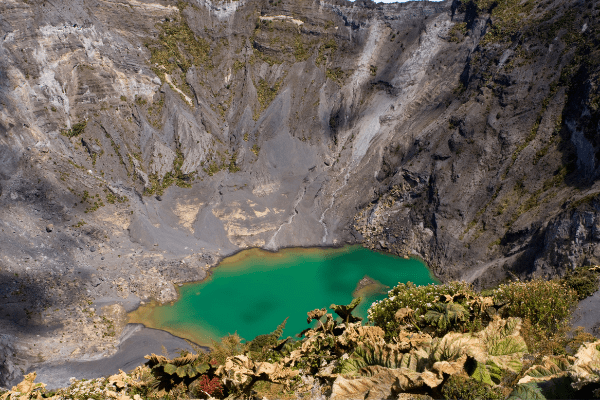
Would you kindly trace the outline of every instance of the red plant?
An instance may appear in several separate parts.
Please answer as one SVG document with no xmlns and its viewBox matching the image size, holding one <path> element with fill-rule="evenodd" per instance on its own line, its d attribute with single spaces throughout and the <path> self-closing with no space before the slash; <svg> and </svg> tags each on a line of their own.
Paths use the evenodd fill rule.
<svg viewBox="0 0 600 400">
<path fill-rule="evenodd" d="M 211 359 L 210 362 L 211 366 L 212 364 L 213 366 L 218 364 L 218 361 L 215 359 Z"/>
<path fill-rule="evenodd" d="M 220 381 L 216 376 L 211 379 L 206 375 L 202 375 L 198 384 L 198 388 L 209 395 L 212 396 L 215 394 L 223 395 L 222 385 Z"/>
</svg>

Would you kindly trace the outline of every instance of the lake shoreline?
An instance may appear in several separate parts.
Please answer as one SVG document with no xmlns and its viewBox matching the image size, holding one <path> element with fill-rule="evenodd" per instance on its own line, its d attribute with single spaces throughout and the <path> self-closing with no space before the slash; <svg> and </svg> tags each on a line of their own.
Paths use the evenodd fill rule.
<svg viewBox="0 0 600 400">
<path fill-rule="evenodd" d="M 67 386 L 69 374 L 75 377 L 89 379 L 100 376 L 107 376 L 118 372 L 118 365 L 122 369 L 143 364 L 145 360 L 142 356 L 161 352 L 159 341 L 164 340 L 167 345 L 167 349 L 171 352 L 178 348 L 191 349 L 185 340 L 190 340 L 189 336 L 176 330 L 154 327 L 142 320 L 132 321 L 131 315 L 143 307 L 159 307 L 166 304 L 173 304 L 181 300 L 181 292 L 186 286 L 211 281 L 217 267 L 221 266 L 225 260 L 233 258 L 243 252 L 259 252 L 272 255 L 280 254 L 284 257 L 287 252 L 296 250 L 310 254 L 315 253 L 339 250 L 343 252 L 350 252 L 354 250 L 364 250 L 385 256 L 402 258 L 386 252 L 369 249 L 360 244 L 347 244 L 343 245 L 313 246 L 297 246 L 283 247 L 277 250 L 257 248 L 243 249 L 238 250 L 228 255 L 217 258 L 207 271 L 206 277 L 199 281 L 191 281 L 175 285 L 177 300 L 161 304 L 156 301 L 148 302 L 133 301 L 126 305 L 128 321 L 119 339 L 117 351 L 111 355 L 102 355 L 97 358 L 85 360 L 72 360 L 58 364 L 49 362 L 35 365 L 28 369 L 28 373 L 34 370 L 38 370 L 38 381 L 43 381 L 54 387 Z M 135 352 L 129 348 L 128 342 L 144 339 L 146 344 L 138 353 L 135 361 L 130 361 Z M 438 280 L 434 273 L 426 265 L 423 260 L 417 257 L 410 257 L 408 261 L 416 260 L 425 265 L 429 274 L 433 279 Z M 210 350 L 211 342 L 191 340 L 206 351 Z M 90 371 L 94 371 L 93 375 Z M 326 306 L 330 303 L 321 306 Z"/>
<path fill-rule="evenodd" d="M 144 318 L 135 318 L 132 316 L 142 308 L 150 308 L 160 307 L 170 303 L 172 305 L 181 299 L 181 289 L 187 286 L 208 282 L 212 279 L 214 270 L 218 267 L 223 267 L 224 260 L 231 260 L 245 252 L 264 252 L 274 255 L 296 250 L 313 250 L 316 252 L 320 251 L 350 249 L 353 247 L 358 247 L 383 254 L 389 254 L 382 251 L 368 249 L 361 244 L 353 243 L 355 244 L 325 245 L 327 246 L 296 246 L 282 247 L 275 250 L 258 247 L 239 249 L 227 255 L 219 256 L 206 272 L 206 276 L 202 279 L 198 281 L 192 281 L 181 283 L 175 286 L 177 297 L 175 300 L 162 303 L 156 300 L 152 300 L 148 302 L 139 302 L 132 308 L 127 310 L 128 324 L 138 324 L 150 329 L 162 331 L 166 332 L 175 337 L 185 340 L 191 340 L 183 333 L 173 329 L 163 328 L 159 328 L 148 326 Z M 210 348 L 210 344 L 199 342 L 199 346 Z"/>
<path fill-rule="evenodd" d="M 141 324 L 127 324 L 124 329 L 119 340 L 118 349 L 114 354 L 84 361 L 47 362 L 31 366 L 26 373 L 37 372 L 36 381 L 43 382 L 47 385 L 47 389 L 52 390 L 68 386 L 70 377 L 78 379 L 91 379 L 118 374 L 119 370 L 128 371 L 146 362 L 145 356 L 154 353 L 162 353 L 163 346 L 171 357 L 175 356 L 177 351 L 181 350 L 194 351 L 193 347 L 189 344 L 185 338 L 178 337 L 166 331 L 149 328 Z M 208 351 L 208 347 L 196 345 Z M 14 386 L 19 382 L 13 382 Z"/>
<path fill-rule="evenodd" d="M 161 303 L 156 300 L 148 301 L 139 301 L 134 307 L 127 311 L 127 316 L 142 307 L 155 302 L 161 305 L 175 302 L 179 300 L 181 287 L 192 284 L 196 284 L 206 282 L 212 278 L 213 270 L 219 266 L 226 259 L 234 257 L 240 253 L 247 251 L 258 250 L 274 254 L 287 250 L 300 249 L 309 250 L 307 249 L 323 250 L 332 249 L 332 250 L 350 247 L 360 247 L 380 254 L 393 256 L 410 260 L 416 260 L 424 264 L 433 278 L 441 282 L 441 280 L 429 267 L 425 259 L 417 255 L 405 256 L 400 256 L 381 250 L 367 248 L 363 243 L 346 243 L 344 244 L 332 244 L 321 246 L 291 246 L 281 247 L 275 250 L 258 247 L 241 248 L 229 253 L 223 255 L 219 255 L 206 271 L 206 275 L 203 279 L 187 281 L 174 285 L 177 295 L 177 299 Z"/>
<path fill-rule="evenodd" d="M 255 281 L 260 272 L 262 278 L 280 269 L 292 268 L 299 260 L 310 259 L 309 263 L 329 263 L 327 275 L 330 288 L 338 284 L 337 280 L 345 280 L 348 261 L 352 272 L 361 267 L 366 270 L 357 277 L 352 275 L 351 289 L 346 291 L 349 297 L 366 273 L 371 278 L 371 268 L 381 263 L 388 264 L 387 283 L 383 285 L 391 288 L 399 282 L 414 281 L 412 274 L 420 275 L 421 282 L 416 284 L 440 283 L 435 275 L 421 259 L 415 257 L 405 258 L 382 251 L 375 251 L 358 244 L 328 246 L 297 246 L 281 248 L 276 251 L 270 249 L 254 248 L 237 251 L 229 256 L 220 258 L 207 272 L 207 276 L 200 281 L 186 282 L 176 286 L 177 300 L 164 303 L 153 301 L 140 306 L 128 313 L 129 323 L 140 323 L 152 328 L 164 330 L 174 335 L 186 338 L 209 347 L 213 341 L 235 332 L 247 339 L 274 329 L 281 321 L 271 321 L 259 332 L 255 326 L 249 333 L 244 333 L 243 322 L 236 326 L 223 327 L 213 319 L 206 320 L 206 312 L 196 310 L 204 308 L 204 304 L 218 304 L 217 297 L 200 300 L 216 273 L 220 275 L 248 273 Z M 313 274 L 311 279 L 304 277 L 306 267 L 302 266 L 298 276 L 278 278 L 276 285 L 304 282 L 305 288 L 319 285 L 318 281 L 325 278 Z M 245 315 L 239 315 L 240 321 L 257 318 L 261 315 L 248 316 L 255 312 L 245 302 L 242 306 L 248 308 Z M 311 305 L 302 310 L 302 315 L 314 308 L 321 308 L 330 304 L 331 300 L 325 300 L 321 303 Z M 267 294 L 262 294 L 263 298 L 255 300 L 265 304 L 266 308 L 275 307 Z M 365 313 L 373 299 L 368 295 L 358 313 Z M 186 295 L 196 298 L 197 303 L 184 305 L 180 302 Z M 245 291 L 242 284 L 239 289 L 232 289 L 225 285 L 222 289 L 238 296 L 240 290 Z M 260 292 L 272 285 L 267 280 L 252 284 L 259 284 Z M 351 301 L 351 297 L 342 299 L 338 297 L 334 302 L 340 304 Z M 250 264 L 260 266 L 253 273 L 248 270 Z M 239 307 L 230 303 L 230 308 L 223 311 L 228 313 Z M 290 310 L 292 314 L 298 314 L 298 310 Z M 385 295 L 380 291 L 376 291 L 378 296 Z M 340 269 L 346 271 L 343 275 L 339 274 Z M 279 266 L 281 262 L 286 263 L 286 267 Z M 332 289 L 322 288 L 322 293 Z M 303 328 L 294 327 L 299 333 Z M 188 315 L 185 320 L 180 314 Z M 234 277 L 226 279 L 239 279 Z"/>
</svg>

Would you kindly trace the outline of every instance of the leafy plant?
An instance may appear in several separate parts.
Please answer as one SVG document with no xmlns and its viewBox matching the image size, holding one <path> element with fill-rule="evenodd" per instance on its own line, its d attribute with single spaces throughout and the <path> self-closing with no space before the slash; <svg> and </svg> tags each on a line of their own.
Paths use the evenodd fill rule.
<svg viewBox="0 0 600 400">
<path fill-rule="evenodd" d="M 331 304 L 330 307 L 346 324 L 349 323 L 357 322 L 362 320 L 362 318 L 351 315 L 355 308 L 359 305 L 363 298 L 359 297 L 354 299 L 349 305 L 339 305 Z"/>
<path fill-rule="evenodd" d="M 516 386 L 509 396 L 507 400 L 546 400 L 546 398 L 543 394 L 539 385 L 535 382 L 528 382 L 530 383 L 520 384 Z"/>
<path fill-rule="evenodd" d="M 446 331 L 452 326 L 450 325 L 466 321 L 470 315 L 468 311 L 461 305 L 453 302 L 448 303 L 438 303 L 434 304 L 433 309 L 427 311 L 424 316 L 424 320 L 441 331 Z"/>
<path fill-rule="evenodd" d="M 430 286 L 399 285 L 388 293 L 389 298 L 370 307 L 369 314 L 385 322 L 398 323 L 393 331 L 387 326 L 363 326 L 361 320 L 351 315 L 361 299 L 342 306 L 331 304 L 339 320 L 323 308 L 307 312 L 307 323 L 312 325 L 300 335 L 300 340 L 280 340 L 287 319 L 272 332 L 246 343 L 236 334 L 224 337 L 220 342 L 214 342 L 210 354 L 195 349 L 197 354 L 183 352 L 174 359 L 153 354 L 146 357 L 148 362 L 134 371 L 86 382 L 73 382 L 69 388 L 60 389 L 52 399 L 94 400 L 117 398 L 124 400 L 159 399 L 182 399 L 190 397 L 247 398 L 269 394 L 278 398 L 286 398 L 291 392 L 300 397 L 317 387 L 330 387 L 331 399 L 396 397 L 399 393 L 426 394 L 448 398 L 497 400 L 509 394 L 511 399 L 590 398 L 600 386 L 600 340 L 589 341 L 592 337 L 579 332 L 569 343 L 561 330 L 553 334 L 562 336 L 562 343 L 579 348 L 575 356 L 531 353 L 523 336 L 531 333 L 531 319 L 545 325 L 546 306 L 538 304 L 542 295 L 548 303 L 554 301 L 548 294 L 565 293 L 577 298 L 575 291 L 556 282 L 513 282 L 486 292 L 493 297 L 481 296 L 464 283 Z M 27 375 L 28 386 L 0 394 L 0 400 L 13 399 L 27 400 L 50 396 Z M 536 315 L 527 313 L 520 305 L 520 301 L 528 301 Z M 484 324 L 480 330 L 471 329 L 475 319 Z M 526 315 L 525 321 L 511 314 Z M 448 332 L 439 337 L 443 325 Z M 538 332 L 549 332 L 546 325 Z M 526 299 L 527 292 L 535 299 Z M 426 329 L 432 322 L 437 326 Z M 567 305 L 564 301 L 553 305 Z"/>
<path fill-rule="evenodd" d="M 600 382 L 600 340 L 582 345 L 574 357 L 575 361 L 569 369 L 569 375 L 573 381 L 572 385 L 574 389 L 579 390 L 583 388 L 587 385 L 593 384 L 597 387 Z"/>
<path fill-rule="evenodd" d="M 177 385 L 185 381 L 189 384 L 193 378 L 207 372 L 211 369 L 211 365 L 206 362 L 200 362 L 202 356 L 198 354 L 193 354 L 189 354 L 170 360 L 167 357 L 153 354 L 145 357 L 149 361 L 145 364 L 152 370 L 152 374 L 155 378 L 154 387 L 168 391 L 172 389 Z"/>
<path fill-rule="evenodd" d="M 358 347 L 353 354 L 354 358 L 349 360 L 348 364 L 342 363 L 340 369 L 343 374 L 353 370 L 356 371 L 363 367 L 377 365 L 388 368 L 408 368 L 415 371 L 419 370 L 419 364 L 422 364 L 427 358 L 422 354 L 402 352 L 399 346 L 392 344 L 375 345 L 367 344 Z"/>
</svg>

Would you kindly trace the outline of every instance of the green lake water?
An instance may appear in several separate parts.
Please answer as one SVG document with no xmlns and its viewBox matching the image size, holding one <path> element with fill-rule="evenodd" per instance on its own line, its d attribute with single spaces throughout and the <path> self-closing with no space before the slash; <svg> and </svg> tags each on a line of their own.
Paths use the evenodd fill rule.
<svg viewBox="0 0 600 400">
<path fill-rule="evenodd" d="M 300 248 L 284 249 L 275 253 L 257 249 L 246 250 L 224 260 L 213 270 L 210 278 L 198 283 L 187 284 L 179 288 L 180 299 L 173 303 L 160 306 L 153 304 L 143 306 L 130 314 L 130 322 L 142 323 L 148 327 L 165 330 L 200 344 L 210 344 L 212 340 L 237 332 L 243 339 L 250 340 L 257 335 L 271 332 L 288 316 L 284 337 L 291 336 L 308 327 L 306 322 L 307 312 L 317 308 L 328 308 L 330 304 L 349 304 L 355 296 L 361 295 L 363 299 L 355 314 L 366 319 L 367 310 L 374 301 L 383 299 L 392 286 L 410 281 L 418 285 L 437 283 L 423 262 L 415 259 L 406 259 L 369 250 L 359 246 L 350 246 L 342 248 Z M 357 292 L 357 285 L 367 275 L 372 283 Z"/>
</svg>

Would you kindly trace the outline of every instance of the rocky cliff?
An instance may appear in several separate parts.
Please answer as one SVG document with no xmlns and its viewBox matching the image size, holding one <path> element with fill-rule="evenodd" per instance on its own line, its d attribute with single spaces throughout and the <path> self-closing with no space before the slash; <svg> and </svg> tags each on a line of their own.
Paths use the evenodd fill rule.
<svg viewBox="0 0 600 400">
<path fill-rule="evenodd" d="M 422 256 L 442 280 L 459 278 L 484 286 L 515 276 L 554 276 L 571 267 L 600 260 L 599 142 L 600 119 L 598 2 L 588 1 L 483 0 L 378 4 L 369 1 L 319 0 L 156 1 L 136 0 L 4 0 L 0 5 L 0 320 L 2 339 L 0 382 L 13 380 L 31 364 L 58 359 L 89 359 L 111 353 L 118 341 L 123 311 L 150 299 L 173 301 L 177 283 L 202 279 L 219 257 L 249 247 L 317 246 L 357 242 L 398 254 Z"/>
</svg>

